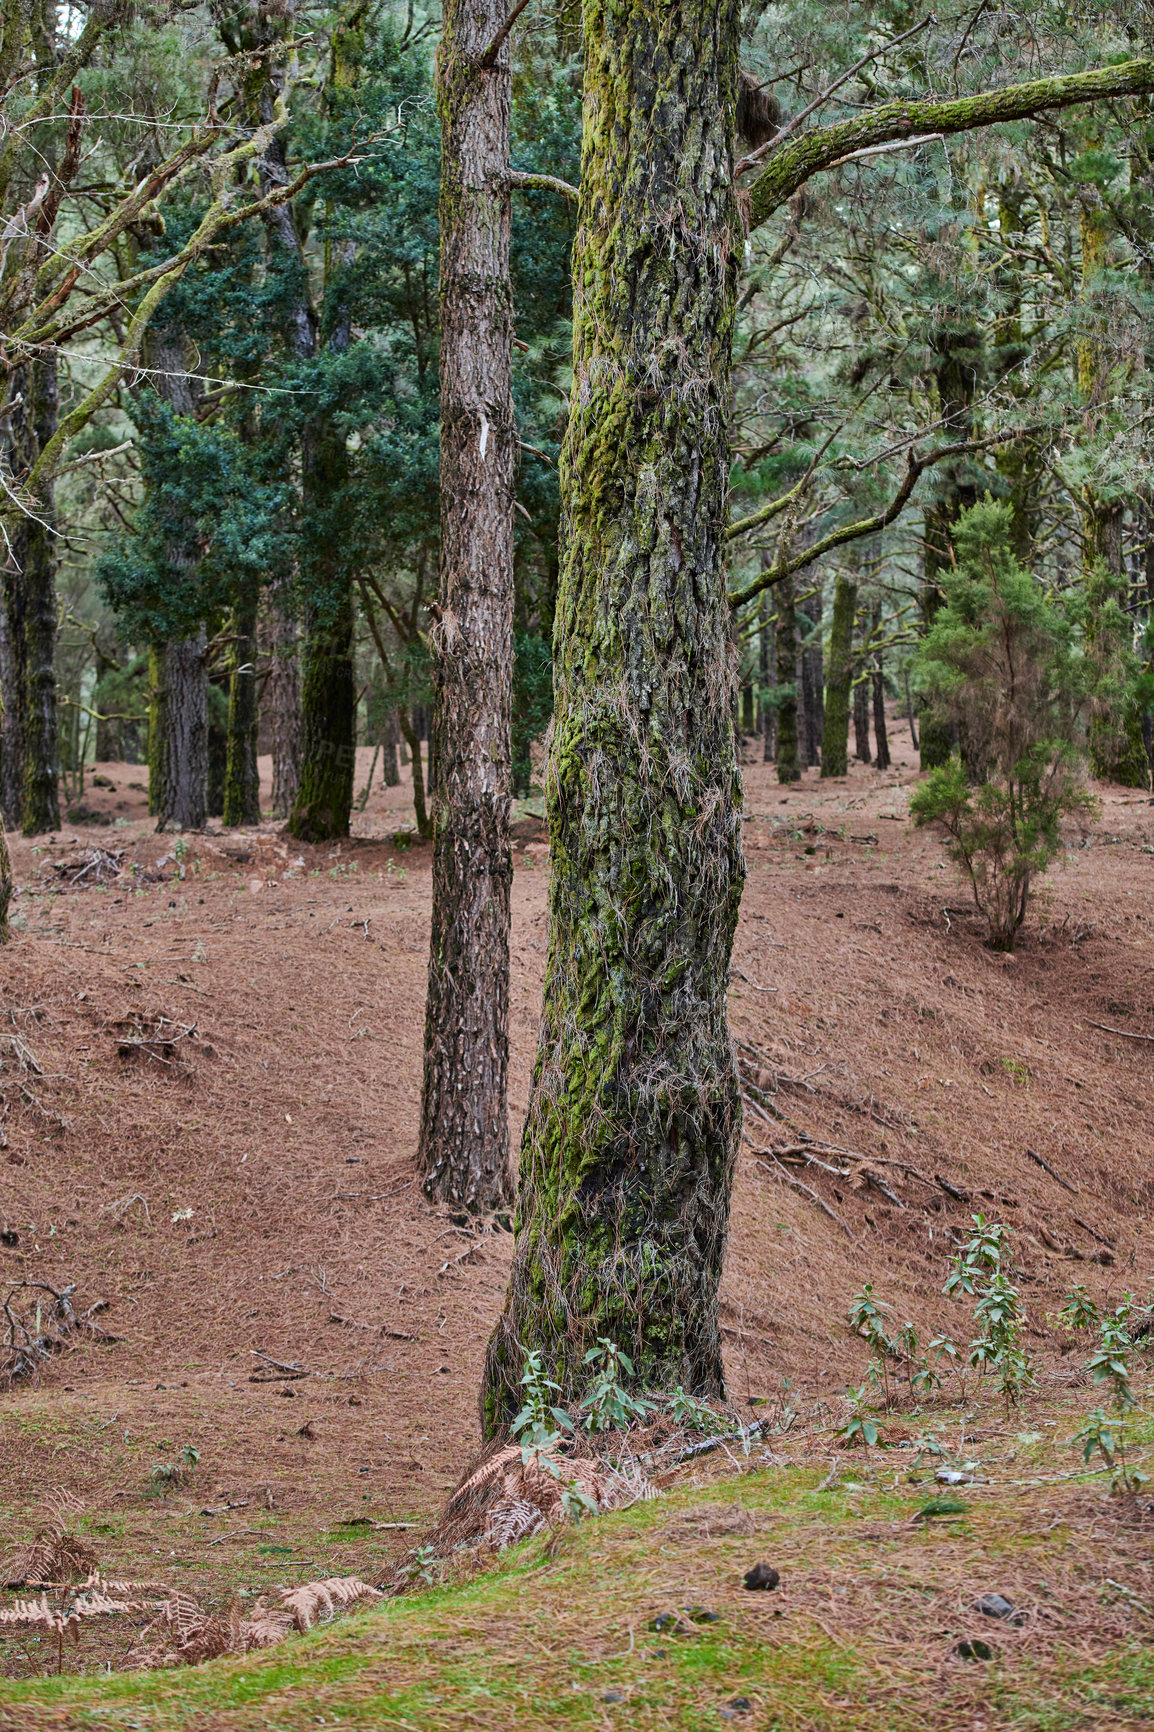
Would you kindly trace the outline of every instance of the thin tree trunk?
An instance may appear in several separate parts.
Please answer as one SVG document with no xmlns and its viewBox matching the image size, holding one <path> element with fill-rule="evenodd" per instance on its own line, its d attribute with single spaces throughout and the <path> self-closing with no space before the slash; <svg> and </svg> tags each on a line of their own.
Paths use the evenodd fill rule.
<svg viewBox="0 0 1154 1732">
<path fill-rule="evenodd" d="M 383 750 L 382 779 L 384 787 L 395 787 L 400 785 L 400 768 L 398 762 L 398 749 L 399 731 L 395 711 L 391 708 L 387 713 L 383 724 L 381 742 Z"/>
<path fill-rule="evenodd" d="M 870 747 L 869 718 L 871 684 L 868 672 L 858 674 L 853 687 L 853 710 L 855 741 L 855 757 L 859 762 L 870 764 L 872 760 Z"/>
<path fill-rule="evenodd" d="M 508 41 L 486 68 L 477 64 L 507 17 L 509 0 L 445 0 L 436 87 L 442 126 L 440 221 L 441 544 L 440 617 L 431 635 L 437 703 L 428 759 L 434 835 L 433 890 L 419 1159 L 426 1195 L 481 1213 L 506 1204 L 511 1196 L 507 1099 L 510 905 L 511 693 L 513 670 L 513 495 L 517 440 L 511 392 L 509 125 L 512 83 Z"/>
<path fill-rule="evenodd" d="M 922 633 L 928 631 L 945 600 L 939 576 L 955 566 L 954 530 L 961 515 L 977 501 L 977 487 L 969 475 L 967 459 L 963 457 L 936 470 L 936 496 L 924 511 L 923 583 L 919 599 Z M 937 361 L 933 377 L 942 419 L 952 441 L 964 440 L 971 432 L 974 393 L 984 365 L 982 336 L 969 322 L 942 324 L 935 338 Z M 920 717 L 920 767 L 926 771 L 947 763 L 954 748 L 953 730 L 927 707 Z"/>
<path fill-rule="evenodd" d="M 164 653 L 164 743 L 165 759 L 162 806 L 157 829 L 203 830 L 208 814 L 208 726 L 206 665 L 207 633 L 202 624 L 196 636 L 168 643 Z"/>
<path fill-rule="evenodd" d="M 59 828 L 56 650 L 57 625 L 55 503 L 51 483 L 38 498 L 36 519 L 28 523 L 22 579 L 24 631 L 23 748 L 24 757 L 23 834 L 32 836 Z M 35 446 L 38 453 L 55 433 L 58 415 L 58 381 L 55 355 L 47 355 L 32 365 Z"/>
<path fill-rule="evenodd" d="M 286 819 L 293 808 L 299 787 L 302 733 L 299 669 L 299 645 L 296 624 L 274 589 L 270 613 L 269 647 L 272 663 L 263 698 L 263 709 L 266 714 L 272 762 L 272 815 L 278 819 Z"/>
<path fill-rule="evenodd" d="M 873 699 L 873 714 L 876 750 L 875 755 L 876 767 L 881 771 L 887 770 L 891 763 L 885 713 L 885 691 L 882 652 L 879 648 L 875 653 L 875 665 L 872 675 Z"/>
<path fill-rule="evenodd" d="M 258 715 L 255 661 L 257 650 L 257 594 L 255 588 L 243 595 L 234 612 L 234 642 L 231 661 L 223 815 L 223 823 L 228 827 L 260 823 L 259 777 L 257 758 L 257 729 Z"/>
<path fill-rule="evenodd" d="M 910 730 L 912 748 L 916 753 L 919 748 L 919 742 L 911 686 L 909 669 L 907 665 L 904 671 L 904 684 L 907 718 Z"/>
<path fill-rule="evenodd" d="M 413 801 L 418 833 L 421 840 L 429 840 L 433 833 L 427 809 L 420 739 L 413 719 L 406 707 L 398 706 L 397 715 L 402 735 L 409 749 L 412 772 Z"/>
<path fill-rule="evenodd" d="M 729 374 L 735 282 L 743 241 L 731 176 L 737 72 L 737 0 L 686 0 L 676 8 L 587 3 L 584 155 L 574 265 L 574 378 L 562 465 L 564 548 L 555 627 L 556 700 L 547 783 L 552 852 L 549 949 L 539 1044 L 522 1148 L 517 1244 L 505 1312 L 489 1344 L 483 1413 L 490 1428 L 513 1414 L 526 1352 L 538 1349 L 567 1399 L 586 1389 L 585 1351 L 606 1336 L 632 1356 L 631 1384 L 719 1395 L 724 1384 L 717 1302 L 740 1120 L 740 1098 L 727 1022 L 728 976 L 743 873 L 734 735 L 729 610 L 722 570 L 727 505 Z"/>
<path fill-rule="evenodd" d="M 770 699 L 770 693 L 776 681 L 776 638 L 770 621 L 768 592 L 764 592 L 762 600 L 760 643 L 760 670 L 762 694 L 761 701 L 761 715 L 763 742 L 763 762 L 770 763 L 774 759 L 776 740 L 776 707 Z"/>
<path fill-rule="evenodd" d="M 806 624 L 804 647 L 802 651 L 802 682 L 806 767 L 817 767 L 821 761 L 821 741 L 824 728 L 824 659 L 821 636 L 821 628 L 823 609 L 822 591 L 819 583 L 818 593 L 805 605 L 803 614 Z"/>
<path fill-rule="evenodd" d="M 160 818 L 165 808 L 165 781 L 167 762 L 166 728 L 167 670 L 163 645 L 150 645 L 148 659 L 148 739 L 147 743 L 148 783 L 148 811 L 150 816 Z"/>
<path fill-rule="evenodd" d="M 0 719 L 0 803 L 3 809 L 3 827 L 13 831 L 21 827 L 23 811 L 24 760 L 21 727 L 20 676 L 10 624 L 14 609 L 18 605 L 12 571 L 10 564 L 4 571 L 4 597 L 0 612 L 0 693 L 3 705 L 3 715 Z M 22 556 L 24 539 L 19 525 L 11 537 L 13 548 L 12 560 Z"/>
<path fill-rule="evenodd" d="M 836 578 L 831 626 L 828 685 L 821 753 L 823 778 L 844 777 L 848 770 L 848 740 L 853 663 L 852 642 L 857 593 L 857 585 L 847 574 L 839 572 Z"/>
<path fill-rule="evenodd" d="M 791 576 L 777 585 L 778 613 L 776 652 L 779 697 L 777 715 L 777 775 L 779 783 L 788 784 L 801 778 L 798 735 L 797 664 L 797 635 L 794 580 Z"/>
</svg>

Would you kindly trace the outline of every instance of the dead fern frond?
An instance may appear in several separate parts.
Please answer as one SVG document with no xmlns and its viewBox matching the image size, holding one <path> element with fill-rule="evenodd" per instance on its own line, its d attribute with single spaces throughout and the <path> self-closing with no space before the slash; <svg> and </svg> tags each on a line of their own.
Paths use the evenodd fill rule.
<svg viewBox="0 0 1154 1732">
<path fill-rule="evenodd" d="M 294 1590 L 286 1590 L 281 1592 L 281 1605 L 291 1614 L 296 1631 L 302 1633 L 322 1619 L 330 1618 L 337 1607 L 346 1607 L 369 1597 L 378 1597 L 378 1590 L 359 1578 L 349 1577 L 328 1579 L 308 1583 Z"/>
<path fill-rule="evenodd" d="M 69 1531 L 72 1521 L 81 1511 L 82 1506 L 73 1494 L 60 1487 L 47 1494 L 41 1506 L 46 1518 L 29 1544 L 6 1557 L 0 1567 L 0 1577 L 8 1587 L 28 1586 L 51 1587 L 69 1583 L 94 1571 L 97 1563 L 97 1551 L 89 1542 Z"/>
</svg>

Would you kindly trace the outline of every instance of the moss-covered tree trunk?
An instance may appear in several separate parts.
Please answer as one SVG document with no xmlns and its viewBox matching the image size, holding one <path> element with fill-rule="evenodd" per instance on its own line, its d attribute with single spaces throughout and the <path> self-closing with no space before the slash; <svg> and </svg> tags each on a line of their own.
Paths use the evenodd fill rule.
<svg viewBox="0 0 1154 1732">
<path fill-rule="evenodd" d="M 7 821 L 30 836 L 59 828 L 57 709 L 55 657 L 57 628 L 55 506 L 51 484 L 36 499 L 32 515 L 21 517 L 9 541 L 4 572 L 5 625 L 9 664 L 5 702 L 9 720 L 5 740 L 4 791 Z M 54 357 L 47 356 L 22 366 L 9 417 L 10 441 L 7 460 L 18 483 L 56 430 L 58 403 L 57 369 Z"/>
<path fill-rule="evenodd" d="M 606 1335 L 633 1357 L 635 1383 L 719 1395 L 723 1382 L 717 1300 L 741 1112 L 727 1021 L 727 983 L 743 873 L 732 707 L 733 669 L 722 558 L 727 515 L 729 370 L 735 279 L 744 241 L 732 185 L 732 138 L 737 79 L 737 0 L 687 0 L 669 8 L 585 0 L 586 62 L 581 198 L 574 254 L 574 380 L 562 467 L 563 555 L 555 624 L 555 708 L 547 786 L 552 853 L 549 944 L 542 1023 L 522 1149 L 515 1260 L 504 1314 L 489 1344 L 483 1414 L 491 1426 L 512 1415 L 525 1352 L 537 1348 L 568 1397 L 585 1386 L 584 1352 Z"/>
<path fill-rule="evenodd" d="M 848 768 L 848 743 L 853 660 L 852 642 L 857 593 L 856 583 L 845 573 L 838 573 L 835 584 L 830 640 L 828 676 L 821 758 L 823 778 L 846 776 Z"/>
<path fill-rule="evenodd" d="M 299 789 L 302 727 L 299 668 L 299 646 L 296 622 L 288 611 L 283 595 L 274 590 L 271 600 L 268 628 L 268 643 L 271 665 L 263 696 L 263 711 L 267 723 L 272 764 L 272 816 L 286 820 L 292 809 Z"/>
<path fill-rule="evenodd" d="M 777 585 L 778 604 L 776 646 L 778 688 L 776 761 L 778 782 L 786 784 L 799 780 L 801 775 L 798 730 L 798 705 L 796 671 L 797 661 L 797 635 L 794 579 L 789 577 Z"/>
<path fill-rule="evenodd" d="M 234 640 L 231 659 L 223 813 L 223 823 L 229 827 L 258 823 L 260 819 L 259 776 L 257 761 L 257 736 L 258 714 L 256 675 L 257 594 L 255 588 L 241 596 L 234 614 Z"/>
<path fill-rule="evenodd" d="M 959 517 L 977 501 L 978 492 L 965 456 L 937 468 L 935 498 L 925 507 L 923 581 L 919 599 L 922 631 L 927 633 L 945 600 L 938 576 L 955 565 L 954 533 Z M 939 413 L 947 437 L 958 442 L 971 434 L 975 391 L 986 362 L 981 334 L 967 321 L 943 325 L 934 341 L 938 357 L 932 380 Z M 921 769 L 930 770 L 948 762 L 955 745 L 954 730 L 926 708 L 919 717 Z"/>
<path fill-rule="evenodd" d="M 285 829 L 300 841 L 319 842 L 349 835 L 355 765 L 356 691 L 354 663 L 354 612 L 351 584 L 342 584 L 336 594 L 313 604 L 304 642 L 301 687 L 302 741 L 300 778 L 295 803 Z"/>
<path fill-rule="evenodd" d="M 869 721 L 870 701 L 870 681 L 868 673 L 859 670 L 853 686 L 853 711 L 855 742 L 855 756 L 858 761 L 868 765 L 871 761 Z"/>
<path fill-rule="evenodd" d="M 419 1158 L 426 1195 L 481 1213 L 507 1203 L 511 1194 L 507 1099 L 510 905 L 511 694 L 513 671 L 513 499 L 517 439 L 511 389 L 509 122 L 512 83 L 507 40 L 494 57 L 485 55 L 509 13 L 508 0 L 446 0 L 436 70 L 442 129 L 440 218 L 441 554 L 439 618 L 431 635 L 437 703 L 429 755 L 429 788 L 433 798 L 433 892 Z"/>
</svg>

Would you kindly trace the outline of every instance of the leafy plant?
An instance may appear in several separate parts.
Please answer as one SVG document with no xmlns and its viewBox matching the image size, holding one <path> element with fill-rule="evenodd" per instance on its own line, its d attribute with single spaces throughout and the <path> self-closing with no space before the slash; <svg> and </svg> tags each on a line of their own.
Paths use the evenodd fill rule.
<svg viewBox="0 0 1154 1732">
<path fill-rule="evenodd" d="M 152 1470 L 151 1481 L 157 1489 L 167 1491 L 188 1483 L 200 1459 L 200 1451 L 191 1444 L 185 1446 L 175 1461 L 158 1463 Z"/>
<path fill-rule="evenodd" d="M 867 1386 L 863 1385 L 855 1391 L 851 1391 L 849 1398 L 851 1411 L 849 1420 L 838 1430 L 837 1435 L 844 1447 L 873 1447 L 879 1442 L 879 1432 L 877 1422 L 866 1409 Z"/>
<path fill-rule="evenodd" d="M 1078 1284 L 1070 1291 L 1057 1317 L 1073 1331 L 1097 1328 L 1100 1322 L 1100 1314 L 1098 1308 L 1083 1285 Z"/>
<path fill-rule="evenodd" d="M 679 1385 L 669 1398 L 669 1411 L 675 1421 L 687 1430 L 694 1431 L 706 1436 L 721 1434 L 728 1429 L 726 1421 L 712 1410 L 707 1404 L 688 1394 Z"/>
<path fill-rule="evenodd" d="M 573 1422 L 566 1409 L 551 1402 L 551 1396 L 560 1393 L 560 1386 L 544 1374 L 541 1351 L 535 1350 L 527 1354 L 520 1384 L 523 1391 L 523 1405 L 511 1424 L 512 1435 L 523 1449 L 546 1450 L 556 1442 L 560 1433 L 573 1430 Z"/>
<path fill-rule="evenodd" d="M 603 1337 L 584 1355 L 584 1365 L 594 1368 L 595 1382 L 589 1394 L 579 1405 L 586 1414 L 585 1425 L 589 1432 L 623 1429 L 636 1422 L 643 1421 L 653 1409 L 654 1403 L 632 1395 L 621 1384 L 620 1375 L 623 1370 L 628 1377 L 635 1375 L 632 1360 L 608 1338 Z"/>
</svg>

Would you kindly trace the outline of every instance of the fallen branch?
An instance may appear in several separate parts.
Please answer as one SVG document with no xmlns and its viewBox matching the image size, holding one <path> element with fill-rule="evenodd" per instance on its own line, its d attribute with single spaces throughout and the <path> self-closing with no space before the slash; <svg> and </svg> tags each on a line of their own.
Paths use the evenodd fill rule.
<svg viewBox="0 0 1154 1732">
<path fill-rule="evenodd" d="M 1074 1195 L 1078 1194 L 1075 1188 L 1059 1175 L 1040 1154 L 1031 1148 L 1026 1148 L 1025 1153 L 1030 1158 L 1041 1168 L 1046 1172 L 1061 1186 Z"/>
<path fill-rule="evenodd" d="M 1119 1037 L 1141 1042 L 1154 1043 L 1154 1036 L 1145 1034 L 1121 1030 L 1095 1021 L 1090 1021 L 1089 1026 L 1108 1032 Z"/>
<path fill-rule="evenodd" d="M 859 1243 L 844 1221 L 832 1210 L 816 1192 L 792 1175 L 782 1166 L 778 1172 L 759 1159 L 756 1164 L 762 1167 L 771 1177 L 775 1177 L 806 1196 L 841 1229 L 856 1247 Z"/>
</svg>

